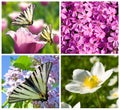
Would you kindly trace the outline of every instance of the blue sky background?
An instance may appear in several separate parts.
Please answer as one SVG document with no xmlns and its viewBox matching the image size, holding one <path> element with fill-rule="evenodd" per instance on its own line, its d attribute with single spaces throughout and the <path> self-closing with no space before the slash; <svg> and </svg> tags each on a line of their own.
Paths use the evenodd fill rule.
<svg viewBox="0 0 120 110">
<path fill-rule="evenodd" d="M 19 56 L 14 56 L 10 55 L 10 56 L 3 55 L 2 58 L 2 79 L 4 79 L 4 76 L 8 71 L 10 64 L 10 58 L 13 57 L 11 58 L 15 59 Z M 2 93 L 2 105 L 6 100 L 6 95 Z"/>
</svg>

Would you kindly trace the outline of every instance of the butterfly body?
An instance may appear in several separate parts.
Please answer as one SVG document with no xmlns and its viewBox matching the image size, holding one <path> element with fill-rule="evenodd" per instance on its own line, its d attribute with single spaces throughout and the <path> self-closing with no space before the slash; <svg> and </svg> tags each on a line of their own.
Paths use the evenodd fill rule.
<svg viewBox="0 0 120 110">
<path fill-rule="evenodd" d="M 45 27 L 40 34 L 40 40 L 43 40 L 49 42 L 51 45 L 53 41 L 52 40 L 52 27 L 53 26 L 49 25 Z"/>
<path fill-rule="evenodd" d="M 31 74 L 29 78 L 26 78 L 24 82 L 15 88 L 10 95 L 8 99 L 9 104 L 10 103 L 12 103 L 28 100 L 33 100 L 46 101 L 48 99 L 48 95 L 47 92 L 48 92 L 47 88 L 47 84 L 50 71 L 52 67 L 52 63 L 50 62 L 46 62 L 48 63 L 43 64 L 36 68 L 36 70 Z"/>
</svg>

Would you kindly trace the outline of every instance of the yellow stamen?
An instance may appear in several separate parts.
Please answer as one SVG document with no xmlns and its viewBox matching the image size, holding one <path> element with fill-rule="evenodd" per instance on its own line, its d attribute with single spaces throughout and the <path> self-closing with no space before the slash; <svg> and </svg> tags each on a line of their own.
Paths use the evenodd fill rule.
<svg viewBox="0 0 120 110">
<path fill-rule="evenodd" d="M 118 92 L 117 94 L 116 92 L 112 94 L 113 97 L 117 97 L 118 96 Z"/>
<path fill-rule="evenodd" d="M 95 75 L 88 77 L 85 78 L 84 83 L 83 85 L 91 89 L 92 88 L 96 87 L 99 83 L 99 80 L 97 76 Z"/>
</svg>

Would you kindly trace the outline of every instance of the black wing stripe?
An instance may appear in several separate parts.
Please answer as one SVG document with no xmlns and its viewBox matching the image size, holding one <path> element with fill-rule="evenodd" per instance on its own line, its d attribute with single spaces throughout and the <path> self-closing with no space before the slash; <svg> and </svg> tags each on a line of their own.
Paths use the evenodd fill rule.
<svg viewBox="0 0 120 110">
<path fill-rule="evenodd" d="M 40 93 L 39 89 L 36 87 L 36 86 L 30 79 L 26 79 L 26 83 L 34 90 L 38 93 Z"/>
<path fill-rule="evenodd" d="M 30 77 L 32 82 L 33 82 L 35 86 L 36 84 L 36 86 L 39 90 L 40 92 L 40 88 L 38 78 L 37 80 L 38 75 L 34 72 L 30 75 L 32 76 Z"/>
<path fill-rule="evenodd" d="M 42 73 L 42 65 L 38 67 L 39 73 L 42 80 L 43 83 L 43 77 L 41 71 Z M 36 70 L 36 72 L 37 72 L 37 71 Z"/>
</svg>

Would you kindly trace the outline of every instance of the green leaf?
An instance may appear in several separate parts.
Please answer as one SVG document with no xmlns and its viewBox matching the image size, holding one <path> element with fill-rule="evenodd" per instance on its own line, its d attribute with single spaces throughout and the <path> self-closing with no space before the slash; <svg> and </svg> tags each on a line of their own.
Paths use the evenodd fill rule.
<svg viewBox="0 0 120 110">
<path fill-rule="evenodd" d="M 28 100 L 24 102 L 23 107 L 24 108 L 33 108 L 33 103 L 32 105 L 31 100 Z"/>
<path fill-rule="evenodd" d="M 14 64 L 16 59 L 15 59 L 12 57 L 10 57 L 10 64 L 13 65 Z"/>
<path fill-rule="evenodd" d="M 3 36 L 2 39 L 2 53 L 12 53 L 13 51 L 14 46 L 14 42 L 12 38 L 10 37 Z"/>
<path fill-rule="evenodd" d="M 14 63 L 13 66 L 17 67 L 23 70 L 34 70 L 32 69 L 31 69 L 30 65 L 31 67 L 32 63 L 31 58 L 27 56 L 21 56 L 17 58 Z"/>
<path fill-rule="evenodd" d="M 2 80 L 2 84 L 5 82 L 3 78 Z"/>
<path fill-rule="evenodd" d="M 53 84 L 53 88 L 55 88 L 59 86 L 59 85 L 58 81 L 57 83 Z"/>
<path fill-rule="evenodd" d="M 14 107 L 16 103 L 12 103 L 8 105 L 8 108 L 14 108 Z"/>
<path fill-rule="evenodd" d="M 22 108 L 23 104 L 23 102 L 17 102 L 16 104 L 15 102 L 14 108 Z"/>
<path fill-rule="evenodd" d="M 2 85 L 2 93 L 6 93 L 6 87 L 5 89 Z M 2 83 L 3 85 L 5 81 L 2 79 Z"/>
<path fill-rule="evenodd" d="M 2 93 L 5 93 L 6 95 L 6 90 L 7 92 L 6 87 L 5 89 L 2 85 Z"/>
</svg>

